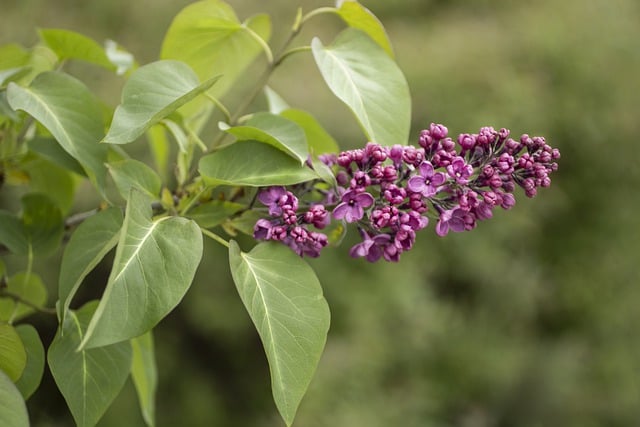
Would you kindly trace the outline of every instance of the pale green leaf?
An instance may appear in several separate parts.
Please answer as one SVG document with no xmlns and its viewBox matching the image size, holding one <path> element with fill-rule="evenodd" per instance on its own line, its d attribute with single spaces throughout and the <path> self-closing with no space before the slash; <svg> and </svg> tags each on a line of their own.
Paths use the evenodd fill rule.
<svg viewBox="0 0 640 427">
<path fill-rule="evenodd" d="M 123 220 L 123 216 L 121 210 L 117 208 L 109 208 L 88 218 L 73 232 L 64 252 L 61 264 L 58 286 L 58 297 L 60 302 L 58 306 L 61 323 L 64 323 L 64 318 L 74 296 L 84 279 L 98 264 L 111 249 L 117 244 Z"/>
<path fill-rule="evenodd" d="M 74 59 L 84 61 L 98 65 L 111 70 L 115 70 L 115 67 L 107 56 L 104 49 L 96 42 L 90 38 L 82 34 L 72 31 L 61 29 L 41 29 L 39 32 L 40 37 L 49 48 L 54 51 L 60 60 Z"/>
<path fill-rule="evenodd" d="M 299 160 L 301 166 L 307 160 L 309 155 L 305 133 L 296 123 L 283 117 L 270 113 L 263 112 L 254 114 L 244 126 L 234 126 L 236 127 L 221 126 L 221 129 L 235 136 L 238 140 L 243 141 L 252 140 L 267 143 L 281 150 Z"/>
<path fill-rule="evenodd" d="M 338 144 L 333 138 L 311 114 L 305 111 L 296 109 L 286 109 L 280 113 L 280 115 L 298 124 L 304 130 L 309 150 L 312 154 L 317 155 L 328 153 L 336 153 L 340 151 Z"/>
<path fill-rule="evenodd" d="M 14 43 L 0 45 L 0 70 L 6 70 L 19 68 L 27 65 L 30 55 L 28 51 L 23 47 Z"/>
<path fill-rule="evenodd" d="M 299 162 L 283 152 L 267 144 L 254 141 L 239 142 L 204 157 L 200 160 L 199 167 L 200 174 L 205 178 L 206 182 L 212 185 L 232 185 L 255 186 L 288 185 L 318 179 L 318 175 L 311 169 L 306 166 L 301 166 Z"/>
<path fill-rule="evenodd" d="M 201 228 L 212 228 L 221 224 L 229 217 L 247 207 L 246 205 L 228 201 L 216 200 L 212 200 L 199 205 L 189 211 L 187 216 L 195 221 Z"/>
<path fill-rule="evenodd" d="M 151 427 L 155 425 L 155 397 L 157 386 L 157 370 L 155 358 L 154 342 L 152 333 L 150 331 L 145 334 L 131 340 L 133 351 L 133 359 L 131 369 L 131 374 L 138 396 L 143 417 L 147 425 Z"/>
<path fill-rule="evenodd" d="M 289 109 L 290 107 L 284 99 L 276 92 L 267 85 L 264 90 L 265 95 L 267 100 L 268 107 L 270 112 L 274 114 L 279 114 L 283 111 Z"/>
<path fill-rule="evenodd" d="M 22 87 L 10 82 L 7 91 L 8 100 L 13 109 L 25 111 L 45 126 L 67 153 L 77 160 L 83 167 L 99 191 L 103 192 L 106 173 L 105 163 L 107 156 L 107 146 L 99 144 L 104 134 L 102 108 L 98 100 L 82 82 L 66 74 L 58 72 L 44 72 L 35 79 L 29 87 Z"/>
<path fill-rule="evenodd" d="M 6 374 L 0 371 L 0 426 L 23 427 L 29 427 L 29 420 L 25 402 L 19 391 L 14 384 Z"/>
<path fill-rule="evenodd" d="M 108 164 L 109 170 L 113 178 L 117 188 L 122 197 L 126 199 L 128 197 L 131 188 L 136 188 L 143 191 L 152 198 L 159 198 L 162 183 L 160 178 L 153 169 L 141 162 L 133 159 L 127 159 L 122 161 Z"/>
<path fill-rule="evenodd" d="M 144 66 L 133 72 L 123 88 L 121 104 L 116 108 L 110 129 L 102 142 L 116 144 L 126 144 L 134 141 L 153 125 L 169 115 L 188 102 L 208 89 L 217 81 L 219 77 L 211 78 L 201 84 L 195 73 L 183 62 L 172 60 L 161 60 Z"/>
<path fill-rule="evenodd" d="M 384 27 L 378 18 L 368 9 L 361 5 L 358 1 L 352 0 L 343 0 L 339 6 L 337 13 L 345 22 L 349 26 L 363 31 L 381 47 L 385 50 L 390 57 L 394 57 L 392 46 Z"/>
<path fill-rule="evenodd" d="M 28 399 L 37 389 L 40 384 L 44 372 L 45 356 L 44 348 L 38 333 L 34 327 L 27 324 L 16 326 L 16 331 L 20 337 L 24 346 L 26 353 L 26 364 L 22 374 L 16 383 L 16 387 L 18 388 L 25 399 Z"/>
<path fill-rule="evenodd" d="M 13 382 L 17 381 L 22 374 L 27 362 L 27 357 L 25 349 L 21 339 L 14 327 L 8 324 L 0 323 L 0 371 L 4 372 Z"/>
<path fill-rule="evenodd" d="M 169 132 L 173 137 L 177 144 L 179 148 L 181 153 L 187 153 L 189 148 L 189 139 L 185 132 L 179 124 L 171 120 L 165 119 L 160 122 Z"/>
<path fill-rule="evenodd" d="M 55 381 L 66 401 L 77 425 L 81 427 L 90 427 L 95 425 L 119 393 L 129 375 L 132 358 L 131 344 L 127 341 L 98 348 L 78 351 L 78 347 L 84 336 L 88 324 L 96 308 L 96 301 L 87 304 L 76 312 L 71 311 L 56 335 L 48 351 L 48 364 Z"/>
<path fill-rule="evenodd" d="M 169 162 L 170 148 L 169 143 L 164 126 L 160 124 L 156 124 L 149 128 L 146 133 L 147 138 L 156 169 L 160 173 L 161 177 L 165 178 L 167 173 Z"/>
<path fill-rule="evenodd" d="M 271 31 L 269 16 L 259 15 L 243 23 L 239 21 L 231 6 L 220 0 L 205 0 L 188 5 L 175 17 L 164 39 L 161 54 L 162 59 L 176 59 L 186 62 L 195 72 L 202 81 L 216 75 L 223 74 L 220 82 L 209 92 L 216 98 L 221 98 L 241 75 L 243 70 L 252 62 L 262 50 L 262 46 L 247 29 L 265 40 L 269 39 Z"/>
<path fill-rule="evenodd" d="M 12 298 L 0 298 L 0 321 L 12 323 L 36 311 L 32 306 L 43 307 L 47 300 L 47 289 L 39 276 L 32 272 L 30 274 L 22 273 L 18 273 L 8 278 L 6 291 L 13 295 L 17 296 L 30 305 L 14 301 Z"/>
<path fill-rule="evenodd" d="M 411 112 L 411 101 L 407 81 L 395 62 L 389 57 L 385 51 L 360 30 L 349 28 L 341 33 L 331 46 L 325 47 L 318 38 L 313 39 L 312 44 L 313 55 L 321 73 L 332 92 L 351 109 L 364 131 L 368 139 L 383 145 L 406 144 L 409 136 Z"/>
<path fill-rule="evenodd" d="M 280 413 L 289 427 L 292 423 L 299 404 L 312 378 L 324 348 L 330 321 L 330 313 L 319 282 L 310 266 L 287 247 L 278 243 L 261 243 L 248 253 L 242 252 L 236 242 L 230 241 L 229 260 L 233 278 L 241 298 L 261 338 L 269 363 L 273 397 Z"/>
<path fill-rule="evenodd" d="M 140 191 L 132 189 L 129 199 L 113 265 L 104 294 L 88 328 L 82 343 L 83 349 L 106 345 L 133 338 L 150 330 L 179 303 L 189 288 L 202 255 L 202 236 L 199 228 L 194 221 L 179 217 L 163 217 L 152 220 L 151 200 Z"/>
</svg>

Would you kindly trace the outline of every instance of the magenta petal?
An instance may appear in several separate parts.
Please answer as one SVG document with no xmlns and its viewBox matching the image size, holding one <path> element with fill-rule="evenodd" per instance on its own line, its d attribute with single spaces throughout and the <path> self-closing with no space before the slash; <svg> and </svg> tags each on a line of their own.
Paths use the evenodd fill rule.
<svg viewBox="0 0 640 427">
<path fill-rule="evenodd" d="M 365 193 L 360 193 L 356 195 L 353 199 L 360 209 L 369 207 L 374 204 L 374 199 L 372 195 L 368 193 L 364 192 Z M 358 219 L 362 218 L 361 214 Z"/>
<path fill-rule="evenodd" d="M 422 162 L 419 167 L 420 173 L 423 177 L 430 177 L 435 173 L 433 165 L 429 162 L 427 161 Z"/>
<path fill-rule="evenodd" d="M 350 210 L 350 208 L 348 204 L 344 202 L 342 202 L 335 207 L 333 211 L 333 215 L 335 219 L 343 219 L 347 214 Z"/>
<path fill-rule="evenodd" d="M 426 185 L 424 177 L 420 176 L 413 176 L 408 180 L 407 184 L 407 188 L 411 191 L 418 193 L 420 193 L 425 189 Z"/>
</svg>

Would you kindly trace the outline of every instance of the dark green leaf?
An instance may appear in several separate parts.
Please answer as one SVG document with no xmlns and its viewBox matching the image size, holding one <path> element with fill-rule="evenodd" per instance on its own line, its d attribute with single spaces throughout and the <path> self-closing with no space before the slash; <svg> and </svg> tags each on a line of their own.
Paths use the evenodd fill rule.
<svg viewBox="0 0 640 427">
<path fill-rule="evenodd" d="M 74 201 L 76 186 L 78 179 L 72 175 L 72 173 L 45 158 L 38 155 L 32 154 L 22 163 L 22 169 L 29 175 L 29 187 L 31 191 L 44 194 L 58 207 L 63 215 L 69 213 Z M 56 142 L 51 140 L 52 145 L 59 146 Z"/>
<path fill-rule="evenodd" d="M 187 216 L 195 221 L 201 228 L 212 228 L 221 224 L 232 215 L 247 207 L 245 205 L 233 202 L 218 200 L 213 200 L 199 205 L 189 211 Z"/>
<path fill-rule="evenodd" d="M 301 165 L 306 161 L 309 155 L 305 133 L 296 123 L 283 117 L 270 113 L 255 113 L 245 126 L 229 127 L 225 125 L 220 128 L 235 136 L 238 140 L 243 141 L 251 140 L 263 142 L 271 145 L 298 159 Z"/>
<path fill-rule="evenodd" d="M 49 254 L 58 248 L 61 242 L 64 230 L 64 224 L 61 211 L 51 200 L 51 199 L 43 194 L 35 193 L 24 195 L 22 201 L 23 208 L 22 213 L 22 221 L 24 232 L 34 254 L 38 254 L 45 255 Z"/>
<path fill-rule="evenodd" d="M 19 391 L 10 379 L 0 370 L 0 425 L 9 427 L 29 427 L 29 420 L 25 402 Z"/>
<path fill-rule="evenodd" d="M 406 144 L 409 136 L 411 112 L 411 102 L 407 81 L 397 65 L 385 51 L 360 30 L 349 28 L 341 33 L 331 46 L 324 47 L 317 37 L 312 42 L 312 51 L 320 71 L 332 92 L 352 110 L 369 140 L 383 145 Z"/>
<path fill-rule="evenodd" d="M 59 166 L 77 174 L 86 176 L 86 174 L 79 162 L 65 151 L 53 138 L 41 137 L 35 137 L 27 142 L 29 149 L 35 152 Z"/>
<path fill-rule="evenodd" d="M 87 304 L 76 312 L 71 311 L 49 347 L 48 356 L 49 367 L 56 383 L 67 403 L 78 427 L 90 427 L 95 425 L 120 391 L 129 375 L 132 358 L 131 344 L 127 341 L 98 348 L 78 351 L 78 347 L 84 336 L 88 324 L 96 308 L 96 301 Z"/>
<path fill-rule="evenodd" d="M 280 413 L 289 427 L 292 423 L 299 404 L 312 378 L 325 345 L 330 319 L 330 313 L 319 282 L 310 266 L 287 247 L 278 243 L 260 243 L 249 253 L 242 252 L 235 241 L 230 241 L 229 260 L 233 278 L 241 298 L 260 336 L 269 362 L 273 397 Z"/>
<path fill-rule="evenodd" d="M 14 215 L 6 211 L 0 210 L 0 244 L 4 245 L 12 253 L 18 255 L 24 255 L 28 254 L 29 243 L 24 231 L 22 221 Z"/>
<path fill-rule="evenodd" d="M 106 345 L 133 338 L 150 330 L 178 304 L 188 290 L 202 255 L 202 236 L 199 228 L 195 222 L 181 217 L 163 217 L 152 220 L 151 200 L 140 191 L 132 189 L 128 202 L 124 221 L 115 255 L 113 267 L 102 299 L 87 329 L 87 333 L 82 342 L 82 348 L 91 348 Z"/>
<path fill-rule="evenodd" d="M 102 108 L 100 103 L 83 83 L 69 75 L 57 72 L 43 72 L 27 88 L 11 83 L 7 89 L 8 100 L 13 109 L 25 111 L 43 124 L 51 133 L 66 152 L 79 161 L 99 191 L 103 192 L 106 169 L 104 165 L 107 155 L 107 146 L 99 144 L 103 136 Z"/>
<path fill-rule="evenodd" d="M 246 141 L 237 143 L 202 158 L 199 164 L 199 171 L 209 184 L 216 185 L 226 184 L 231 185 L 257 186 L 286 185 L 317 179 L 318 175 L 311 169 L 305 166 L 301 166 L 299 162 L 281 151 L 267 144 L 254 141 Z"/>
<path fill-rule="evenodd" d="M 109 208 L 94 215 L 85 220 L 73 233 L 65 249 L 62 260 L 59 278 L 58 296 L 60 303 L 58 307 L 61 323 L 64 323 L 64 318 L 74 296 L 84 279 L 97 265 L 112 248 L 117 244 L 123 220 L 123 216 L 119 208 Z"/>
<path fill-rule="evenodd" d="M 217 81 L 218 77 L 208 79 L 201 84 L 196 75 L 185 63 L 173 60 L 163 60 L 146 65 L 133 72 L 123 89 L 121 103 L 116 109 L 111 126 L 103 142 L 115 144 L 126 144 L 134 141 L 153 125 L 177 110 L 177 109 L 208 89 Z"/>
<path fill-rule="evenodd" d="M 26 365 L 20 378 L 16 383 L 17 388 L 18 388 L 26 401 L 36 390 L 40 384 L 44 372 L 45 356 L 44 348 L 37 331 L 33 326 L 26 324 L 16 326 L 16 331 L 21 338 L 27 356 Z"/>
</svg>

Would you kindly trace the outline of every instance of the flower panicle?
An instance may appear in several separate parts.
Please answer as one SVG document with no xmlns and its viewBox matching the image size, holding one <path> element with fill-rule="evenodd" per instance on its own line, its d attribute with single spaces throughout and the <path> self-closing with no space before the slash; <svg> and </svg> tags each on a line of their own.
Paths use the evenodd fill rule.
<svg viewBox="0 0 640 427">
<path fill-rule="evenodd" d="M 254 227 L 254 238 L 261 240 L 278 240 L 288 245 L 301 256 L 317 257 L 328 242 L 327 236 L 318 231 L 326 227 L 332 219 L 356 225 L 363 240 L 350 249 L 351 257 L 363 257 L 372 263 L 381 259 L 396 262 L 402 253 L 411 249 L 415 242 L 417 232 L 429 225 L 430 217 L 436 221 L 435 232 L 440 236 L 474 229 L 479 221 L 492 218 L 494 208 L 511 209 L 515 204 L 514 190 L 520 186 L 528 197 L 535 197 L 539 188 L 550 187 L 551 181 L 550 174 L 558 169 L 559 150 L 548 145 L 543 137 L 531 137 L 525 133 L 518 139 L 511 138 L 509 130 L 483 127 L 475 134 L 460 134 L 455 140 L 448 136 L 448 130 L 443 124 L 432 124 L 420 133 L 417 147 L 412 145 L 385 147 L 369 141 L 363 148 L 319 156 L 320 160 L 334 170 L 337 187 L 324 192 L 324 201 L 307 204 L 306 211 L 300 213 L 298 197 L 284 187 L 268 187 L 259 193 L 258 200 L 268 208 L 270 219 L 260 219 Z"/>
</svg>

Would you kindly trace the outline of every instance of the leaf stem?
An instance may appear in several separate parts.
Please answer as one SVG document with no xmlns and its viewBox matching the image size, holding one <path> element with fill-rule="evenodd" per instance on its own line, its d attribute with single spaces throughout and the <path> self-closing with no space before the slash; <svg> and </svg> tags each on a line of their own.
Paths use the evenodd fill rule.
<svg viewBox="0 0 640 427">
<path fill-rule="evenodd" d="M 228 122 L 232 121 L 231 120 L 231 114 L 229 110 L 216 98 L 212 96 L 208 93 L 204 91 L 204 96 L 212 102 L 223 114 Z"/>
<path fill-rule="evenodd" d="M 322 14 L 333 13 L 337 13 L 339 9 L 332 7 L 320 7 L 320 8 L 313 10 L 305 15 L 302 19 L 301 18 L 300 25 L 301 25 L 305 23 L 309 20 L 314 17 Z"/>
<path fill-rule="evenodd" d="M 223 238 L 216 234 L 206 229 L 201 227 L 201 232 L 206 236 L 212 239 L 218 243 L 228 248 L 229 248 L 229 242 L 223 239 Z"/>
<path fill-rule="evenodd" d="M 23 298 L 19 295 L 5 289 L 0 288 L 0 297 L 6 297 L 11 299 L 18 303 L 25 305 L 39 312 L 47 314 L 57 315 L 57 311 L 53 308 L 43 307 L 37 305 Z"/>
</svg>

